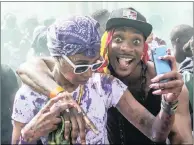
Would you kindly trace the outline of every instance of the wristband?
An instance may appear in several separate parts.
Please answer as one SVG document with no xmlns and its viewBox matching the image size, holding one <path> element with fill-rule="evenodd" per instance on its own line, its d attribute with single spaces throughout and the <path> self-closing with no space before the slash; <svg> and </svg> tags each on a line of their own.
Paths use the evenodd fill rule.
<svg viewBox="0 0 194 145">
<path fill-rule="evenodd" d="M 52 92 L 51 90 L 49 97 L 52 98 L 56 97 L 59 93 L 63 92 L 64 90 L 61 86 L 57 86 Z"/>
<path fill-rule="evenodd" d="M 167 102 L 164 97 L 162 97 L 161 106 L 161 107 L 166 113 L 171 115 L 175 114 L 176 111 L 178 106 L 178 100 L 177 100 L 173 102 Z"/>
</svg>

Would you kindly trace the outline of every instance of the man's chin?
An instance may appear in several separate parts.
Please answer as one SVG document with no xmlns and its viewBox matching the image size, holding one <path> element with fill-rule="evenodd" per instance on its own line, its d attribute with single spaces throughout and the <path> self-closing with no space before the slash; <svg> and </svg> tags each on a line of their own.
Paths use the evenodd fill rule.
<svg viewBox="0 0 194 145">
<path fill-rule="evenodd" d="M 130 75 L 131 73 L 131 71 L 129 70 L 122 70 L 118 69 L 117 68 L 116 73 L 119 77 L 126 77 Z"/>
</svg>

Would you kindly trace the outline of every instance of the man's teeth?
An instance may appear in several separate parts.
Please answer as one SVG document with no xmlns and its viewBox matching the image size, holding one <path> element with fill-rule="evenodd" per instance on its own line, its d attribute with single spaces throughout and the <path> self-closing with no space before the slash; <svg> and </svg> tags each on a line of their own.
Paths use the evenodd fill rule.
<svg viewBox="0 0 194 145">
<path fill-rule="evenodd" d="M 131 58 L 118 58 L 118 61 L 120 65 L 124 66 L 128 66 L 129 64 L 132 60 Z"/>
<path fill-rule="evenodd" d="M 129 62 L 130 61 L 133 59 L 127 58 L 119 58 L 120 60 Z"/>
</svg>

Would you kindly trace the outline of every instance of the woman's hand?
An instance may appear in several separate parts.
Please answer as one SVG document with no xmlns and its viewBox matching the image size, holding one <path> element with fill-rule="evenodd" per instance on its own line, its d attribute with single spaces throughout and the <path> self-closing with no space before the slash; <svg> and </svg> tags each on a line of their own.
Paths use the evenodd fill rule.
<svg viewBox="0 0 194 145">
<path fill-rule="evenodd" d="M 175 57 L 170 55 L 167 55 L 162 57 L 159 59 L 168 60 L 171 62 L 171 67 L 172 71 L 164 74 L 159 75 L 155 77 L 151 80 L 152 84 L 151 83 L 150 88 L 157 89 L 152 93 L 158 95 L 162 95 L 166 94 L 165 96 L 165 100 L 169 102 L 172 102 L 177 100 L 182 90 L 184 83 L 182 79 L 182 75 L 177 71 L 176 61 Z M 161 82 L 159 81 L 164 80 L 166 79 L 170 80 L 166 82 Z"/>
<path fill-rule="evenodd" d="M 63 113 L 65 120 L 65 129 L 64 136 L 66 140 L 69 140 L 69 136 L 70 134 L 72 140 L 71 140 L 73 144 L 75 144 L 78 136 L 79 134 L 80 138 L 81 144 L 86 144 L 86 131 L 87 129 L 91 129 L 95 134 L 98 134 L 98 131 L 96 127 L 93 123 L 87 116 L 83 109 L 73 100 L 72 95 L 66 92 L 63 92 L 58 95 L 63 96 L 64 101 L 69 101 L 74 103 L 75 105 L 75 107 L 73 108 L 69 108 L 71 109 L 63 112 Z M 71 134 L 70 133 L 70 129 L 71 130 Z"/>
<path fill-rule="evenodd" d="M 60 95 L 50 100 L 37 114 L 21 131 L 21 135 L 22 135 L 24 141 L 29 143 L 38 140 L 41 136 L 45 136 L 47 135 L 51 132 L 57 129 L 57 123 L 58 125 L 61 121 L 60 117 L 60 113 L 71 107 L 77 107 L 75 106 L 77 105 L 70 101 L 69 102 L 65 101 L 63 101 L 64 98 L 65 97 Z"/>
<path fill-rule="evenodd" d="M 64 136 L 66 140 L 69 140 L 69 136 L 70 134 L 72 140 L 71 140 L 73 144 L 75 144 L 78 136 L 79 134 L 80 138 L 81 144 L 86 144 L 86 131 L 87 129 L 91 129 L 95 134 L 98 134 L 98 131 L 96 127 L 93 123 L 87 116 L 83 109 L 77 104 L 75 100 L 74 101 L 72 95 L 66 92 L 63 92 L 58 94 L 63 97 L 63 101 L 69 101 L 74 103 L 75 107 L 69 109 L 63 112 L 63 113 L 65 120 L 65 129 Z M 70 133 L 70 129 L 71 130 L 71 134 Z"/>
<path fill-rule="evenodd" d="M 74 101 L 71 94 L 66 92 L 61 92 L 63 93 L 59 93 L 59 96 L 62 96 L 64 102 L 68 101 L 69 102 L 73 102 L 77 105 L 76 106 L 77 109 L 74 108 L 66 109 L 67 110 L 63 112 L 63 114 L 65 121 L 65 127 L 64 138 L 67 140 L 69 140 L 70 135 L 71 137 L 71 141 L 74 145 L 75 144 L 77 139 L 78 135 L 80 135 L 81 144 L 86 144 L 86 138 L 85 140 L 86 134 L 86 129 L 85 122 L 83 116 L 83 111 L 79 105 L 77 104 L 75 100 Z M 70 133 L 71 131 L 71 135 Z"/>
</svg>

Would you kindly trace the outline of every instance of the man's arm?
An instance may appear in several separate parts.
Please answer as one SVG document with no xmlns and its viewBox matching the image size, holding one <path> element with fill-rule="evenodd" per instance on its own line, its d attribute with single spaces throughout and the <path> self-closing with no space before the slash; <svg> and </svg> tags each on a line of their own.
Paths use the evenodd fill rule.
<svg viewBox="0 0 194 145">
<path fill-rule="evenodd" d="M 133 96 L 129 93 L 128 92 L 121 100 L 119 104 L 120 104 L 118 108 L 129 121 L 147 136 L 154 141 L 158 142 L 163 141 L 166 139 L 171 129 L 172 125 L 174 121 L 174 115 L 171 115 L 171 116 L 167 114 L 161 110 L 157 117 L 156 118 L 150 113 L 142 106 L 132 97 L 125 97 L 128 96 Z M 24 76 L 25 74 L 28 79 L 29 77 L 29 80 L 23 80 L 23 82 L 25 81 L 29 83 L 33 83 L 35 88 L 43 88 L 45 94 L 48 95 L 50 91 L 54 89 L 58 86 L 57 84 L 52 78 L 51 72 L 49 68 L 53 65 L 53 60 L 52 62 L 49 58 L 46 63 L 43 59 L 37 59 L 33 61 L 35 62 L 27 62 L 23 68 L 21 70 L 21 66 L 18 71 L 20 71 L 19 75 L 23 74 Z M 30 70 L 37 70 L 38 74 L 34 73 L 35 72 Z M 181 94 L 181 95 L 185 95 L 184 90 L 184 88 Z M 123 107 L 121 106 L 126 106 L 127 104 L 127 107 Z M 26 68 L 26 67 L 30 67 L 31 68 Z M 50 66 L 47 65 L 49 64 Z"/>
<path fill-rule="evenodd" d="M 35 90 L 47 96 L 49 96 L 50 92 L 55 89 L 58 85 L 54 80 L 51 71 L 54 66 L 54 61 L 52 58 L 48 57 L 40 58 L 35 57 L 22 64 L 20 66 L 17 71 L 17 73 L 21 79 L 23 83 L 27 84 Z"/>
<path fill-rule="evenodd" d="M 153 116 L 150 112 L 137 102 L 129 91 L 126 91 L 122 97 L 117 105 L 117 108 L 129 122 L 130 122 L 139 130 L 145 135 L 149 138 L 154 142 L 165 142 L 171 130 L 175 119 L 175 115 L 173 113 L 172 115 L 168 114 L 162 109 L 160 111 L 156 117 Z M 183 99 L 186 94 L 187 96 L 187 91 L 184 87 L 179 97 Z M 184 129 L 185 135 L 190 136 L 187 134 L 191 133 L 192 132 L 188 132 L 188 128 L 190 127 L 187 127 L 187 129 Z M 179 113 L 178 112 L 176 116 L 179 116 L 181 114 Z M 184 127 L 182 127 L 178 129 L 182 129 Z M 182 104 L 181 106 L 178 108 L 181 108 Z M 180 121 L 179 125 L 181 123 Z"/>
<path fill-rule="evenodd" d="M 191 124 L 191 120 L 189 110 L 189 99 L 188 92 L 186 88 L 183 88 L 187 91 L 185 91 L 185 95 L 179 97 L 179 105 L 177 109 L 177 112 L 175 116 L 175 120 L 173 128 L 169 136 L 169 137 L 171 144 L 192 144 L 192 135 Z"/>
</svg>

